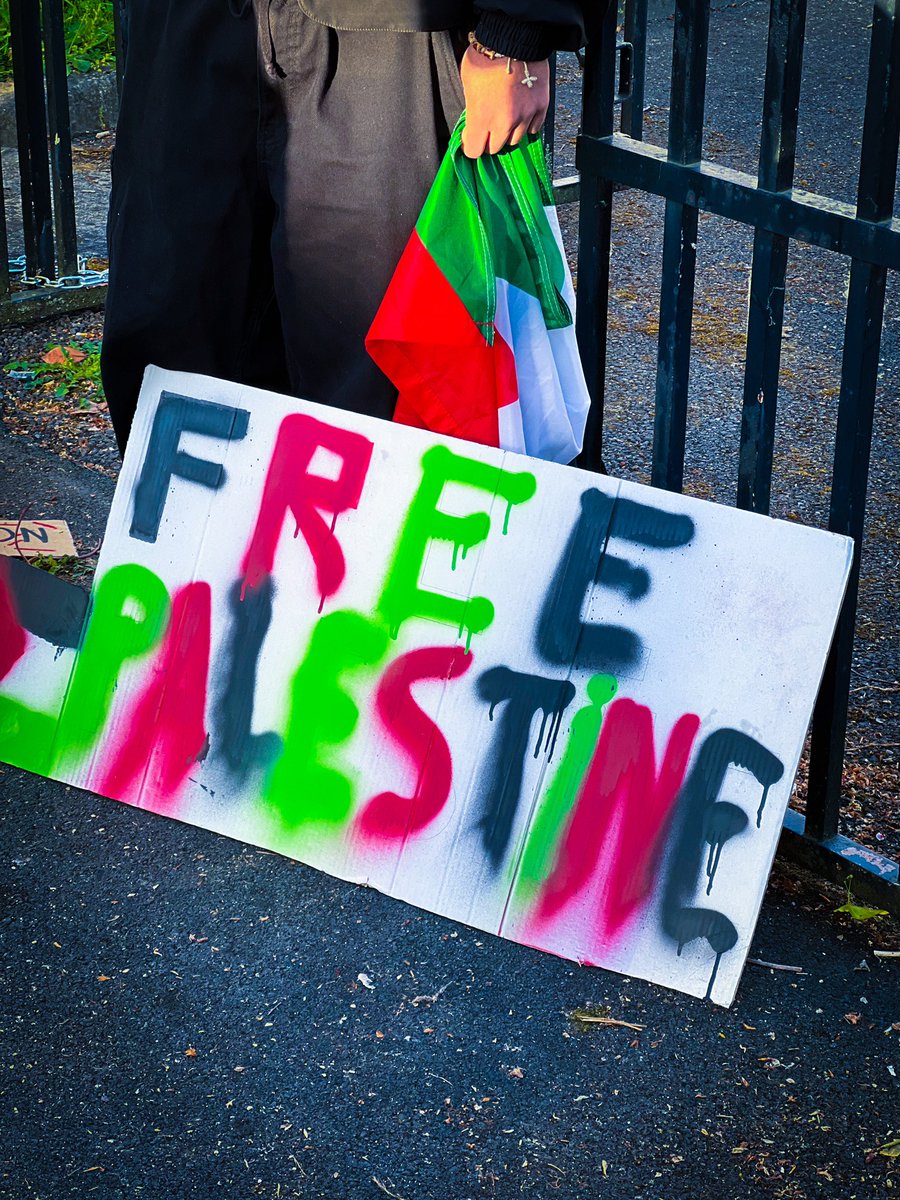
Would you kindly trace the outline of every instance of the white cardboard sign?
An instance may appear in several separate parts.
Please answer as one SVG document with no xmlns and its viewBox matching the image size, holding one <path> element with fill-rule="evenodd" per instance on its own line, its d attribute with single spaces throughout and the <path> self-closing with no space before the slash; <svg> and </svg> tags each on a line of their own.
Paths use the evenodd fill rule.
<svg viewBox="0 0 900 1200">
<path fill-rule="evenodd" d="M 149 369 L 108 525 L 84 631 L 64 649 L 28 631 L 28 606 L 3 591 L 4 648 L 0 671 L 0 755 L 14 764 L 289 855 L 347 880 L 362 881 L 425 909 L 557 954 L 730 1003 L 747 953 L 848 574 L 852 543 L 835 535 L 214 380 Z"/>
</svg>

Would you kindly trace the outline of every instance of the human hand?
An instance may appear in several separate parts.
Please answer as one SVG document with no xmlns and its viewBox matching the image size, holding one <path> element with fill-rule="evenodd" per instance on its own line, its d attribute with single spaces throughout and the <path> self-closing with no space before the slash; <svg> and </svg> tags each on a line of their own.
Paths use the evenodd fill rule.
<svg viewBox="0 0 900 1200">
<path fill-rule="evenodd" d="M 509 72 L 507 58 L 499 56 L 493 59 L 469 47 L 463 57 L 460 71 L 466 102 L 466 122 L 462 135 L 462 148 L 468 158 L 478 158 L 484 153 L 495 154 L 506 146 L 516 145 L 527 133 L 537 133 L 543 125 L 548 110 L 550 97 L 550 68 L 547 59 L 530 64 L 513 59 Z M 530 87 L 524 81 L 527 76 L 533 81 Z"/>
</svg>

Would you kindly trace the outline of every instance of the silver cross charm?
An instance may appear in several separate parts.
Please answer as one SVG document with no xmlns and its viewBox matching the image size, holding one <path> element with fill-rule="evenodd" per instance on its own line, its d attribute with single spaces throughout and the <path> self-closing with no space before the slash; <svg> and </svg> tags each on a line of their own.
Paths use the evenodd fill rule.
<svg viewBox="0 0 900 1200">
<path fill-rule="evenodd" d="M 532 88 L 535 82 L 537 82 L 537 77 L 530 74 L 527 62 L 523 63 L 524 69 L 524 76 L 520 82 L 525 85 L 530 89 Z"/>
</svg>

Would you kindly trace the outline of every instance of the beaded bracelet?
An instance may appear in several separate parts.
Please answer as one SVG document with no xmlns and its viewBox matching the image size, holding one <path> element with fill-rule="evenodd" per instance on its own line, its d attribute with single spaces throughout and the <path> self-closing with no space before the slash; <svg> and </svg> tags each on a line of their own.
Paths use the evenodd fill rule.
<svg viewBox="0 0 900 1200">
<path fill-rule="evenodd" d="M 512 64 L 518 60 L 487 47 L 477 40 L 474 30 L 468 33 L 468 45 L 479 54 L 493 60 L 505 57 L 507 61 L 507 74 L 512 74 Z M 536 76 L 530 74 L 528 63 L 523 61 L 524 75 L 520 82 L 531 89 L 537 80 Z"/>
</svg>

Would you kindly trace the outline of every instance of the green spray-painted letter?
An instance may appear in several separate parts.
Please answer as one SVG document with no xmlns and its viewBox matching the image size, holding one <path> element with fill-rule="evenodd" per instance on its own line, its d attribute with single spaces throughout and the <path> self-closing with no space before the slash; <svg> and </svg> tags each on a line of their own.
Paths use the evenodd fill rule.
<svg viewBox="0 0 900 1200">
<path fill-rule="evenodd" d="M 159 641 L 168 619 L 170 605 L 168 593 L 161 579 L 147 568 L 136 564 L 123 564 L 110 569 L 96 586 L 83 640 L 60 716 L 55 743 L 55 761 L 79 755 L 92 746 L 106 721 L 114 692 L 124 663 L 147 654 Z"/>
<path fill-rule="evenodd" d="M 573 718 L 570 737 L 558 769 L 537 811 L 528 837 L 517 883 L 517 900 L 529 900 L 549 874 L 554 860 L 554 852 L 584 776 L 588 769 L 600 733 L 605 707 L 617 692 L 617 680 L 610 675 L 594 675 L 587 684 L 588 705 L 580 710 Z"/>
<path fill-rule="evenodd" d="M 494 606 L 487 597 L 475 596 L 467 599 L 442 594 L 420 588 L 419 579 L 430 541 L 445 541 L 454 544 L 454 560 L 460 547 L 463 554 L 486 539 L 491 527 L 490 515 L 482 511 L 459 517 L 442 512 L 437 508 L 444 486 L 451 481 L 503 497 L 507 506 L 507 521 L 511 507 L 529 500 L 536 492 L 536 479 L 530 472 L 510 472 L 497 466 L 455 454 L 442 444 L 429 449 L 422 457 L 422 480 L 408 511 L 378 607 L 395 637 L 404 621 L 414 617 L 423 617 L 467 630 L 470 636 L 487 628 L 494 618 Z"/>
<path fill-rule="evenodd" d="M 353 782 L 337 768 L 324 762 L 323 747 L 341 745 L 350 739 L 359 719 L 359 708 L 341 684 L 343 673 L 378 664 L 388 649 L 387 631 L 357 613 L 339 610 L 320 619 L 313 631 L 307 652 L 293 679 L 290 712 L 282 753 L 273 770 L 265 797 L 289 830 L 309 821 L 338 825 L 349 817 L 354 801 Z"/>
</svg>

